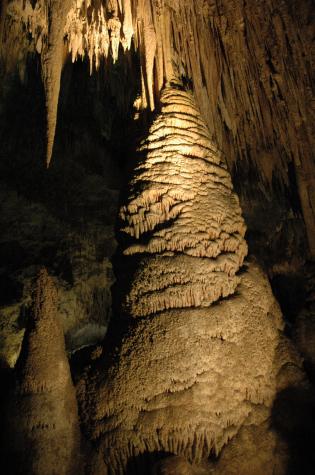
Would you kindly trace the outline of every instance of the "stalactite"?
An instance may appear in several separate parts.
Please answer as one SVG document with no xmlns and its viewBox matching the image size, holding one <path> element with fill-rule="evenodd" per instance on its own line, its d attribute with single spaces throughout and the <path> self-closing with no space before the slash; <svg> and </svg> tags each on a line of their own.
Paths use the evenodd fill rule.
<svg viewBox="0 0 315 475">
<path fill-rule="evenodd" d="M 124 39 L 123 44 L 124 50 L 129 50 L 131 46 L 131 44 L 132 38 L 134 34 L 132 16 L 131 4 L 131 0 L 123 0 L 122 4 L 123 18 L 123 29 Z"/>
<path fill-rule="evenodd" d="M 118 17 L 116 16 L 111 17 L 108 22 L 108 27 L 110 34 L 111 51 L 114 64 L 117 60 L 118 58 L 120 39 L 121 41 L 120 33 L 121 27 L 121 23 Z"/>
<path fill-rule="evenodd" d="M 63 47 L 64 25 L 67 13 L 71 4 L 71 0 L 51 0 L 48 5 L 47 15 L 48 19 L 47 39 L 43 47 L 42 56 L 42 75 L 46 99 L 47 123 L 47 141 L 46 164 L 49 167 L 52 155 L 54 143 L 57 120 L 58 107 L 61 75 L 63 62 Z"/>
<path fill-rule="evenodd" d="M 153 90 L 154 80 L 153 75 L 154 61 L 156 49 L 156 36 L 154 27 L 152 21 L 149 23 L 145 23 L 143 29 L 144 42 L 145 62 L 145 72 L 146 82 L 148 90 L 148 102 L 152 111 L 153 111 L 155 107 L 154 102 L 154 94 Z"/>
<path fill-rule="evenodd" d="M 144 94 L 147 94 L 146 101 L 152 111 L 154 108 L 154 91 L 153 93 L 154 81 L 153 72 L 157 43 L 155 28 L 152 19 L 151 2 L 148 0 L 142 0 L 141 9 L 143 13 L 141 37 L 140 40 L 143 57 L 141 59 L 142 75 L 144 79 L 144 85 L 145 89 Z"/>
</svg>

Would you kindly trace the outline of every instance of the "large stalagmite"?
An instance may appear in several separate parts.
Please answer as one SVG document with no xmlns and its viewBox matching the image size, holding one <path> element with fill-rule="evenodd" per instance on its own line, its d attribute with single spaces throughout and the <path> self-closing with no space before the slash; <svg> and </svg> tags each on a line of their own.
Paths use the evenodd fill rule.
<svg viewBox="0 0 315 475">
<path fill-rule="evenodd" d="M 111 325 L 121 330 L 115 343 L 112 355 L 81 383 L 79 392 L 87 431 L 99 447 L 111 474 L 123 473 L 132 458 L 146 452 L 166 452 L 183 456 L 191 462 L 198 463 L 212 452 L 219 453 L 224 445 L 245 425 L 260 425 L 268 419 L 276 390 L 276 379 L 279 369 L 287 363 L 286 343 L 281 336 L 281 315 L 266 279 L 253 263 L 239 276 L 247 249 L 244 238 L 245 228 L 237 197 L 233 192 L 230 178 L 222 156 L 210 141 L 208 132 L 191 94 L 174 85 L 165 89 L 161 97 L 162 108 L 139 151 L 139 160 L 128 190 L 128 197 L 120 212 L 121 256 L 116 269 L 120 318 Z"/>
<path fill-rule="evenodd" d="M 81 473 L 82 454 L 76 397 L 72 382 L 65 348 L 63 330 L 58 320 L 56 308 L 57 300 L 56 291 L 52 280 L 45 269 L 40 272 L 35 288 L 32 313 L 17 366 L 17 380 L 14 392 L 10 398 L 7 409 L 7 424 L 1 449 L 5 451 L 2 464 L 6 474 L 40 475 L 47 474 L 72 475 Z"/>
</svg>

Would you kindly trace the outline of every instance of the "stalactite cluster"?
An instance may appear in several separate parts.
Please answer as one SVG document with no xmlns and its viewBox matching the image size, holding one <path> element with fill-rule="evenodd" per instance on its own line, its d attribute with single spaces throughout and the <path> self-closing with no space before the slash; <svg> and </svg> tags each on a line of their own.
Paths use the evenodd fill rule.
<svg viewBox="0 0 315 475">
<path fill-rule="evenodd" d="M 17 66 L 22 77 L 23 75 L 24 63 L 25 57 L 29 50 L 34 50 L 41 54 L 43 40 L 47 33 L 46 6 L 44 2 L 37 1 L 33 9 L 31 2 L 13 2 L 3 1 L 1 7 L 0 37 L 1 43 L 1 65 L 5 72 L 12 72 Z"/>
<path fill-rule="evenodd" d="M 114 62 L 118 61 L 119 45 L 122 44 L 124 50 L 129 50 L 131 46 L 131 42 L 133 35 L 133 27 L 130 1 L 118 2 L 116 0 L 111 2 L 94 2 L 81 0 L 74 3 L 67 16 L 67 20 L 64 32 L 67 38 L 70 52 L 72 57 L 72 61 L 76 60 L 78 56 L 83 57 L 87 50 L 90 64 L 90 73 L 92 73 L 94 64 L 97 71 L 100 65 L 100 60 L 103 56 L 106 60 L 110 52 Z"/>
</svg>

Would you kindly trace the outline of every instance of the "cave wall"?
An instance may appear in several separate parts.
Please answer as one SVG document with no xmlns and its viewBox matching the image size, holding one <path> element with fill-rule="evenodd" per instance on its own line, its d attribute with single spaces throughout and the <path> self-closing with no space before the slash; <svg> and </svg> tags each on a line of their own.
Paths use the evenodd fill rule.
<svg viewBox="0 0 315 475">
<path fill-rule="evenodd" d="M 314 219 L 312 190 L 313 184 L 312 132 L 313 110 L 311 106 L 313 81 L 313 14 L 311 2 L 245 2 L 234 1 L 212 2 L 208 1 L 192 2 L 153 2 L 141 0 L 132 2 L 101 2 L 79 1 L 68 5 L 67 15 L 60 12 L 54 21 L 64 25 L 64 50 L 52 55 L 64 63 L 68 50 L 73 61 L 84 56 L 88 58 L 91 73 L 98 69 L 103 57 L 108 71 L 111 61 L 116 62 L 119 53 L 130 51 L 132 36 L 140 57 L 142 90 L 141 107 L 154 107 L 163 84 L 174 75 L 180 76 L 193 85 L 199 104 L 210 129 L 215 143 L 224 151 L 231 170 L 243 185 L 238 191 L 243 197 L 246 210 L 250 186 L 259 192 L 259 202 L 264 202 L 262 213 L 267 211 L 271 201 L 276 202 L 285 234 L 288 220 L 293 228 L 303 226 L 303 215 L 311 254 Z M 11 2 L 3 3 L 2 20 L 2 59 L 3 71 L 11 71 L 17 67 L 22 77 L 25 71 L 25 59 L 29 51 L 38 51 L 41 56 L 41 62 L 46 64 L 45 49 L 50 47 L 50 36 L 54 34 L 47 18 L 54 18 L 51 12 L 58 9 L 58 1 L 48 5 L 43 2 Z M 294 244 L 297 250 L 304 245 L 298 231 L 294 229 L 296 236 Z M 47 118 L 48 135 L 54 135 L 54 120 Z M 44 80 L 47 107 L 50 102 L 47 97 L 49 86 Z M 52 138 L 46 156 L 51 156 Z M 57 101 L 47 112 L 53 109 L 56 116 Z"/>
<path fill-rule="evenodd" d="M 155 108 L 162 85 L 173 76 L 181 76 L 193 85 L 199 105 L 209 126 L 213 140 L 225 154 L 226 158 L 238 181 L 255 181 L 254 189 L 259 188 L 260 199 L 268 210 L 268 201 L 276 201 L 286 221 L 302 223 L 298 216 L 303 215 L 310 253 L 314 254 L 314 199 L 312 190 L 314 186 L 313 131 L 314 116 L 311 105 L 313 90 L 313 55 L 314 21 L 311 1 L 295 2 L 254 1 L 249 3 L 237 1 L 164 1 L 152 2 L 148 0 L 95 2 L 81 0 L 76 2 L 12 2 L 4 2 L 2 9 L 2 62 L 4 70 L 13 70 L 17 65 L 21 75 L 25 70 L 25 59 L 29 50 L 40 52 L 47 111 L 47 162 L 51 159 L 59 91 L 52 91 L 45 77 L 50 74 L 57 74 L 51 84 L 59 84 L 62 64 L 69 50 L 73 62 L 80 57 L 87 56 L 91 72 L 98 70 L 102 58 L 108 63 L 117 61 L 120 53 L 130 51 L 132 37 L 140 56 L 142 90 L 141 107 Z M 246 202 L 248 183 L 239 189 Z M 56 42 L 55 24 L 62 33 Z M 302 241 L 298 235 L 294 244 L 298 247 Z M 55 43 L 61 44 L 59 50 L 54 52 Z M 52 73 L 45 71 L 49 62 Z M 292 218 L 286 207 L 294 210 Z M 295 185 L 298 191 L 294 194 L 292 189 Z M 63 37 L 66 44 L 61 48 Z"/>
<path fill-rule="evenodd" d="M 192 88 L 211 135 L 211 139 L 224 154 L 240 201 L 248 228 L 247 237 L 250 249 L 267 271 L 279 296 L 284 289 L 277 282 L 289 281 L 294 273 L 298 286 L 313 278 L 308 262 L 313 253 L 314 220 L 313 185 L 314 180 L 312 87 L 314 82 L 312 70 L 314 25 L 311 1 L 296 2 L 184 1 L 118 1 L 36 2 L 2 1 L 0 62 L 1 66 L 1 175 L 3 190 L 2 215 L 3 294 L 2 314 L 8 328 L 16 328 L 20 335 L 34 265 L 50 263 L 64 293 L 64 311 L 66 332 L 75 327 L 74 321 L 103 322 L 100 328 L 91 326 L 91 333 L 104 332 L 104 316 L 98 309 L 106 301 L 106 313 L 110 314 L 110 287 L 113 281 L 110 259 L 115 250 L 114 227 L 119 191 L 132 165 L 126 156 L 147 128 L 147 108 L 159 110 L 159 90 L 173 77 L 180 77 L 188 88 Z M 12 254 L 20 256 L 8 268 L 5 264 Z M 305 297 L 297 301 L 297 308 L 305 303 Z M 43 165 L 50 163 L 50 170 L 46 173 Z M 9 221 L 14 214 L 16 223 Z"/>
<path fill-rule="evenodd" d="M 60 294 L 58 301 L 69 351 L 103 339 L 111 313 L 111 287 L 114 281 L 111 259 L 116 247 L 114 226 L 118 208 L 119 194 L 126 165 L 124 136 L 128 126 L 129 116 L 126 108 L 131 107 L 137 90 L 137 80 L 127 88 L 125 96 L 118 96 L 117 77 L 127 77 L 128 62 L 123 62 L 113 69 L 109 78 L 106 74 L 106 85 L 103 89 L 105 71 L 90 78 L 86 62 L 66 65 L 63 72 L 59 105 L 60 118 L 55 140 L 55 160 L 47 171 L 42 163 L 45 147 L 45 101 L 40 75 L 40 61 L 31 54 L 27 61 L 25 77 L 22 83 L 19 77 L 13 74 L 7 79 L 8 90 L 1 104 L 1 210 L 0 214 L 1 228 L 0 248 L 1 260 L 1 356 L 4 365 L 13 366 L 19 353 L 30 304 L 30 288 L 39 268 L 46 266 L 54 278 Z M 116 124 L 127 124 L 120 128 Z"/>
</svg>

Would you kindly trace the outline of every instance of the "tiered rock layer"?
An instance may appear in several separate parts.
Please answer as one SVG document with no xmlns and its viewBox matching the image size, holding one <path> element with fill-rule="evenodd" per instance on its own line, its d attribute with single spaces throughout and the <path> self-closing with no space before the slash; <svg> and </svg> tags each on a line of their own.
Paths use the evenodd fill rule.
<svg viewBox="0 0 315 475">
<path fill-rule="evenodd" d="M 281 315 L 266 278 L 254 264 L 237 276 L 246 253 L 245 228 L 237 198 L 232 189 L 231 181 L 222 157 L 212 144 L 191 93 L 174 86 L 166 88 L 161 97 L 161 111 L 153 123 L 147 139 L 140 148 L 140 157 L 128 190 L 128 199 L 121 209 L 121 257 L 117 269 L 121 319 L 113 320 L 112 326 L 118 328 L 121 336 L 110 357 L 81 381 L 79 393 L 87 430 L 93 440 L 97 443 L 111 474 L 123 474 L 129 461 L 144 453 L 166 452 L 183 456 L 191 462 L 198 463 L 213 452 L 219 453 L 224 445 L 239 432 L 240 428 L 249 424 L 260 425 L 268 418 L 276 390 L 277 370 L 288 362 L 286 345 L 281 336 Z"/>
</svg>

